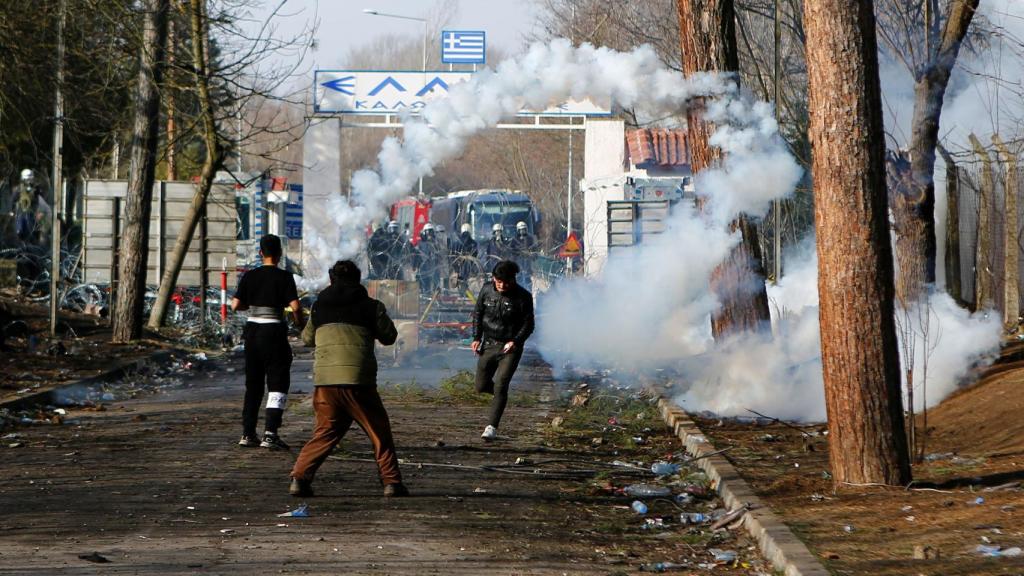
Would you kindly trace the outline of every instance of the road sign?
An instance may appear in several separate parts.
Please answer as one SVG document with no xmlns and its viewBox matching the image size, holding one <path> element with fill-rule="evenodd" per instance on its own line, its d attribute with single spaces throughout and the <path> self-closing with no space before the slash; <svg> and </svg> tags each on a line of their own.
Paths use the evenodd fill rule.
<svg viewBox="0 0 1024 576">
<path fill-rule="evenodd" d="M 314 78 L 314 109 L 316 113 L 330 114 L 383 115 L 399 114 L 406 111 L 417 112 L 433 99 L 446 97 L 451 86 L 469 80 L 474 72 L 398 71 L 316 70 Z M 540 112 L 524 110 L 519 115 L 530 116 L 610 116 L 610 102 L 600 104 L 588 99 L 580 101 L 571 101 L 554 106 Z"/>
<path fill-rule="evenodd" d="M 441 43 L 442 51 L 442 62 L 449 64 L 485 64 L 486 41 L 485 31 L 442 31 Z"/>
<path fill-rule="evenodd" d="M 577 257 L 581 255 L 582 247 L 575 232 L 571 232 L 559 252 L 558 256 L 560 259 Z"/>
</svg>

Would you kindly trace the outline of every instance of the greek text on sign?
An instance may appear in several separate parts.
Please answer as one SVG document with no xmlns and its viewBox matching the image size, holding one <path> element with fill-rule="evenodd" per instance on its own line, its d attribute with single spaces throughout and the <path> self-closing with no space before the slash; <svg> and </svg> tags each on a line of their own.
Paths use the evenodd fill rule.
<svg viewBox="0 0 1024 576">
<path fill-rule="evenodd" d="M 363 71 L 343 70 L 339 71 L 317 70 L 314 77 L 314 109 L 316 113 L 379 115 L 398 114 L 406 111 L 417 112 L 431 100 L 446 97 L 451 86 L 468 80 L 474 72 L 404 71 Z M 610 116 L 610 103 L 596 103 L 588 99 L 580 101 L 571 101 L 540 111 L 523 110 L 520 115 L 565 116 Z"/>
<path fill-rule="evenodd" d="M 485 64 L 486 36 L 484 31 L 442 31 L 441 45 L 442 51 L 442 63 L 451 64 Z"/>
</svg>

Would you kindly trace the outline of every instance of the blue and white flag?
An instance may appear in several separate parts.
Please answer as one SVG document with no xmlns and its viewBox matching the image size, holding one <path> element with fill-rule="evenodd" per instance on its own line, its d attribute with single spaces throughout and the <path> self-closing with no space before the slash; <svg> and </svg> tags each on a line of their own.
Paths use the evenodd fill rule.
<svg viewBox="0 0 1024 576">
<path fill-rule="evenodd" d="M 486 44 L 484 31 L 442 31 L 442 62 L 452 64 L 485 64 L 485 56 Z"/>
</svg>

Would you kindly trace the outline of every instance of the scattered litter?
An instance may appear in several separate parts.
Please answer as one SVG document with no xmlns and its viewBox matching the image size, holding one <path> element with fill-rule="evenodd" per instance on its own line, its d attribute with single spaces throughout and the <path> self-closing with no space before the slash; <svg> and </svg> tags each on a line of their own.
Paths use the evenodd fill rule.
<svg viewBox="0 0 1024 576">
<path fill-rule="evenodd" d="M 98 563 L 110 563 L 111 561 L 97 552 L 94 552 L 90 554 L 79 554 L 77 558 L 91 562 Z"/>
<path fill-rule="evenodd" d="M 848 533 L 851 533 L 855 531 L 855 528 L 851 525 L 843 525 L 843 530 Z"/>
<path fill-rule="evenodd" d="M 978 545 L 975 549 L 975 551 L 987 557 L 1016 557 L 1021 555 L 1022 551 L 1020 547 L 1015 547 L 1004 549 L 997 545 Z"/>
<path fill-rule="evenodd" d="M 680 469 L 680 465 L 678 464 L 661 461 L 652 464 L 651 472 L 658 476 L 666 476 L 678 473 Z"/>
<path fill-rule="evenodd" d="M 1021 483 L 1020 481 L 1014 481 L 1010 482 L 996 486 L 985 488 L 984 491 L 987 492 L 1000 491 L 1014 489 L 1019 487 Z"/>
<path fill-rule="evenodd" d="M 204 361 L 202 362 L 208 361 L 208 359 L 207 355 L 203 352 L 198 352 L 200 353 L 193 354 L 189 356 L 189 358 L 195 360 L 200 361 Z"/>
<path fill-rule="evenodd" d="M 696 525 L 705 523 L 711 520 L 711 518 L 708 514 L 692 512 L 692 513 L 685 512 L 680 514 L 680 523 L 684 525 Z"/>
<path fill-rule="evenodd" d="M 905 507 L 904 505 L 901 509 L 902 512 L 908 512 L 912 510 L 913 508 L 913 506 L 907 505 Z"/>
<path fill-rule="evenodd" d="M 287 512 L 276 515 L 279 517 L 309 517 L 308 506 L 304 503 L 294 509 Z"/>
<path fill-rule="evenodd" d="M 912 515 L 908 516 L 907 515 L 904 519 L 909 522 L 914 522 L 916 519 L 916 517 Z"/>
<path fill-rule="evenodd" d="M 16 439 L 17 439 L 21 437 L 21 435 L 17 433 L 8 433 L 1 438 L 5 440 Z"/>
<path fill-rule="evenodd" d="M 675 495 L 674 499 L 677 504 L 682 505 L 686 505 L 691 504 L 694 500 L 694 495 L 684 492 L 679 494 Z"/>
<path fill-rule="evenodd" d="M 653 572 L 657 573 L 664 572 L 671 570 L 679 570 L 686 569 L 688 565 L 670 562 L 659 562 L 657 563 L 645 564 L 640 566 L 640 571 L 645 572 Z"/>
<path fill-rule="evenodd" d="M 636 436 L 632 437 L 633 442 L 638 445 L 642 445 L 646 443 L 646 439 L 642 436 Z"/>
<path fill-rule="evenodd" d="M 720 517 L 712 526 L 712 530 L 716 530 L 720 528 L 726 527 L 742 518 L 749 508 L 749 505 L 745 505 L 727 513 Z"/>
<path fill-rule="evenodd" d="M 640 498 L 654 498 L 669 497 L 672 493 L 671 489 L 667 487 L 647 484 L 633 484 L 626 486 L 622 491 L 629 496 Z"/>
<path fill-rule="evenodd" d="M 976 505 L 980 505 L 984 504 L 985 500 L 984 498 L 979 496 L 972 503 Z"/>
<path fill-rule="evenodd" d="M 484 494 L 488 492 L 486 489 L 480 487 L 476 487 L 473 492 L 479 494 Z"/>
<path fill-rule="evenodd" d="M 276 524 L 276 527 L 281 527 L 285 528 L 289 526 L 288 524 L 284 523 L 280 523 Z"/>
<path fill-rule="evenodd" d="M 824 495 L 815 493 L 810 496 L 811 501 L 814 502 L 819 502 L 823 501 L 827 499 Z"/>
<path fill-rule="evenodd" d="M 529 465 L 533 463 L 530 459 L 523 457 L 518 457 L 515 461 L 516 466 L 517 465 Z"/>
<path fill-rule="evenodd" d="M 554 418 L 553 418 L 551 422 L 551 427 L 555 429 L 556 429 L 560 428 L 564 421 L 564 419 L 562 416 L 558 416 Z"/>
<path fill-rule="evenodd" d="M 55 414 L 63 416 L 67 414 L 66 410 L 62 408 L 57 408 L 53 410 Z"/>
<path fill-rule="evenodd" d="M 186 509 L 189 510 L 195 510 L 195 506 L 186 506 Z"/>
<path fill-rule="evenodd" d="M 23 446 L 25 445 L 21 442 L 13 442 L 15 443 L 11 443 L 7 446 L 10 448 L 18 448 Z"/>
<path fill-rule="evenodd" d="M 612 416 L 607 421 L 609 425 L 617 426 L 620 424 L 619 423 L 616 417 Z"/>
<path fill-rule="evenodd" d="M 632 510 L 638 514 L 642 515 L 648 513 L 648 508 L 646 504 L 639 500 L 637 500 L 632 502 L 631 506 Z"/>
<path fill-rule="evenodd" d="M 730 550 L 724 550 L 713 548 L 708 550 L 713 556 L 716 561 L 728 563 L 734 562 L 737 558 L 737 552 Z"/>
<path fill-rule="evenodd" d="M 221 528 L 220 533 L 225 534 L 234 534 L 236 530 L 232 529 L 222 529 Z"/>
</svg>

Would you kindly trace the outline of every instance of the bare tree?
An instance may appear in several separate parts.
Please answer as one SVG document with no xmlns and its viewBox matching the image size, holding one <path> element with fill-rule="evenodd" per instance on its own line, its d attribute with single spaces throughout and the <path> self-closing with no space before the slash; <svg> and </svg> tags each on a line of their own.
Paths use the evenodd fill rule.
<svg viewBox="0 0 1024 576">
<path fill-rule="evenodd" d="M 249 0 L 189 0 L 186 11 L 189 17 L 189 67 L 197 112 L 191 126 L 182 130 L 185 135 L 199 136 L 203 158 L 195 193 L 183 221 L 158 289 L 158 293 L 148 324 L 152 329 L 161 326 L 189 246 L 204 214 L 207 198 L 217 173 L 223 166 L 232 146 L 242 147 L 248 141 L 257 141 L 268 134 L 295 134 L 294 127 L 282 126 L 278 119 L 284 114 L 271 114 L 267 125 L 243 125 L 244 136 L 237 131 L 238 109 L 248 104 L 258 107 L 270 99 L 297 104 L 296 94 L 276 95 L 286 81 L 293 79 L 295 72 L 302 64 L 313 30 L 307 29 L 290 38 L 277 38 L 272 24 L 285 3 L 279 2 L 266 20 L 253 31 L 241 26 L 237 12 L 251 8 Z M 293 57 L 293 63 L 283 68 L 279 61 L 270 62 L 272 57 L 284 58 Z M 263 150 L 268 157 L 279 151 L 284 144 Z M 210 46 L 218 47 L 219 57 L 214 59 Z M 259 119 L 268 117 L 254 114 L 242 118 Z M 212 15 L 208 14 L 210 5 L 219 10 Z"/>
<path fill-rule="evenodd" d="M 716 339 L 737 332 L 770 330 L 770 315 L 760 250 L 760 241 L 755 224 L 748 216 L 741 215 L 732 225 L 741 232 L 742 240 L 725 261 L 714 270 L 711 280 L 712 286 L 722 305 L 712 318 L 712 333 Z M 678 0 L 678 14 L 680 26 L 684 73 L 689 74 L 710 71 L 737 72 L 739 64 L 735 28 L 735 14 L 733 0 Z M 697 173 L 719 162 L 721 151 L 710 146 L 709 137 L 715 128 L 703 120 L 701 109 L 694 107 L 688 111 L 689 138 L 693 172 Z"/>
<path fill-rule="evenodd" d="M 159 88 L 164 65 L 164 48 L 166 41 L 168 21 L 168 0 L 147 0 L 142 4 L 143 41 L 140 47 L 139 70 L 135 96 L 130 173 L 124 213 L 124 228 L 121 234 L 119 277 L 113 319 L 112 341 L 123 343 L 139 338 L 142 332 L 142 320 L 149 249 L 149 228 L 155 172 L 160 106 Z"/>
<path fill-rule="evenodd" d="M 873 3 L 869 0 L 806 0 L 804 6 L 810 111 L 810 141 L 812 145 L 818 256 L 822 359 L 831 448 L 830 459 L 835 484 L 872 482 L 901 485 L 909 481 L 911 476 L 903 416 L 893 300 L 893 272 L 886 207 L 885 150 Z"/>
<path fill-rule="evenodd" d="M 920 299 L 926 285 L 936 283 L 936 244 L 934 214 L 935 199 L 934 176 L 941 113 L 950 77 L 978 6 L 980 0 L 948 0 L 944 14 L 939 11 L 940 0 L 880 0 L 878 4 L 879 36 L 892 55 L 902 61 L 914 78 L 914 104 L 911 139 L 909 145 L 909 162 L 902 164 L 907 185 L 901 186 L 890 200 L 897 235 L 896 256 L 900 263 L 896 294 L 904 302 Z"/>
</svg>

